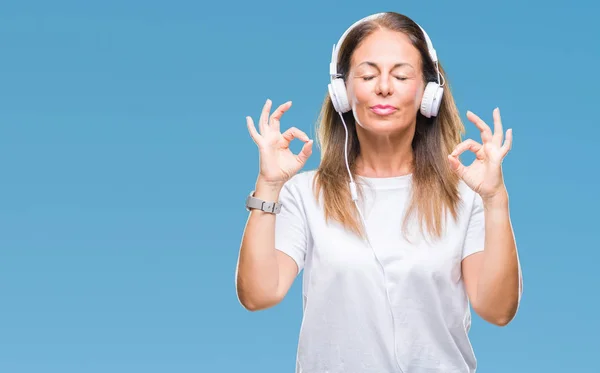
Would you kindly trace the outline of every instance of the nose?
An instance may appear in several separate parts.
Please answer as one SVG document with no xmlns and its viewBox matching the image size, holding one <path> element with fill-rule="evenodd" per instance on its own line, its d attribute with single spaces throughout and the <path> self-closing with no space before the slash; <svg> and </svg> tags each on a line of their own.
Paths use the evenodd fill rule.
<svg viewBox="0 0 600 373">
<path fill-rule="evenodd" d="M 381 95 L 386 96 L 393 94 L 393 84 L 391 84 L 390 80 L 392 77 L 388 74 L 383 73 L 378 80 L 378 82 L 376 86 L 376 93 Z"/>
</svg>

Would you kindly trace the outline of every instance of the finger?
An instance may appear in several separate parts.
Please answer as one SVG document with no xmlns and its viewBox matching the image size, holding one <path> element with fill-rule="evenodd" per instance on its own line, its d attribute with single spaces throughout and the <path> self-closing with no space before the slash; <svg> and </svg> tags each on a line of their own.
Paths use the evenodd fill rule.
<svg viewBox="0 0 600 373">
<path fill-rule="evenodd" d="M 481 132 L 482 141 L 485 143 L 491 141 L 492 139 L 492 133 L 490 127 L 478 116 L 472 112 L 471 111 L 467 111 L 467 117 L 470 121 L 476 125 L 476 126 Z"/>
<path fill-rule="evenodd" d="M 493 112 L 494 129 L 493 140 L 494 138 L 494 142 L 499 148 L 502 144 L 503 140 L 503 128 L 501 120 L 500 112 L 499 108 L 495 108 Z"/>
<path fill-rule="evenodd" d="M 482 147 L 482 145 L 472 139 L 467 139 L 457 145 L 451 154 L 451 156 L 456 157 L 460 156 L 462 153 L 468 150 L 476 154 L 477 154 Z"/>
<path fill-rule="evenodd" d="M 264 133 L 268 126 L 268 122 L 269 114 L 271 107 L 272 103 L 270 99 L 267 99 L 264 105 L 260 116 L 259 123 L 259 127 L 261 134 L 265 134 Z"/>
<path fill-rule="evenodd" d="M 503 157 L 511 150 L 512 146 L 512 140 L 513 138 L 512 133 L 512 129 L 508 129 L 506 133 L 506 137 L 504 143 L 501 148 L 501 153 Z"/>
<path fill-rule="evenodd" d="M 306 162 L 312 153 L 312 150 L 313 140 L 308 140 L 304 145 L 300 152 L 297 156 L 299 160 L 302 164 L 306 163 Z"/>
<path fill-rule="evenodd" d="M 457 174 L 461 179 L 463 175 L 465 170 L 465 167 L 456 156 L 448 155 L 448 158 L 451 170 Z"/>
<path fill-rule="evenodd" d="M 309 139 L 307 135 L 302 131 L 294 127 L 292 127 L 285 131 L 282 135 L 285 140 L 289 143 L 295 138 L 299 139 L 303 141 L 309 141 Z"/>
<path fill-rule="evenodd" d="M 271 116 L 269 123 L 269 126 L 274 130 L 279 132 L 280 130 L 280 121 L 283 114 L 290 108 L 292 104 L 291 101 L 289 101 L 281 105 L 275 110 Z"/>
<path fill-rule="evenodd" d="M 257 131 L 253 122 L 252 118 L 249 116 L 246 117 L 247 125 L 248 129 L 251 137 L 256 144 L 258 145 L 259 138 L 261 137 L 259 133 Z"/>
</svg>

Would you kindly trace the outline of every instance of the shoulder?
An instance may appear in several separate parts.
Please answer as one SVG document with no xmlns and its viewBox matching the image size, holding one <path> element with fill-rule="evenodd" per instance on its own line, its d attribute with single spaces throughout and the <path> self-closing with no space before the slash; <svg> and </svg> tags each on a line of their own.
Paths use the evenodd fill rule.
<svg viewBox="0 0 600 373">
<path fill-rule="evenodd" d="M 313 182 L 316 175 L 316 170 L 305 170 L 297 173 L 293 176 L 284 184 L 284 188 L 287 193 L 290 193 L 297 197 L 304 198 L 312 194 L 313 190 Z"/>
<path fill-rule="evenodd" d="M 298 173 L 291 177 L 284 185 L 280 193 L 280 202 L 285 210 L 285 206 L 289 207 L 305 214 L 312 214 L 318 207 L 318 203 L 315 197 L 313 183 L 313 181 L 316 175 L 316 170 L 306 170 Z"/>
<path fill-rule="evenodd" d="M 459 211 L 469 215 L 483 208 L 483 203 L 480 195 L 468 186 L 464 181 L 460 180 L 458 184 L 458 191 L 460 199 Z"/>
</svg>

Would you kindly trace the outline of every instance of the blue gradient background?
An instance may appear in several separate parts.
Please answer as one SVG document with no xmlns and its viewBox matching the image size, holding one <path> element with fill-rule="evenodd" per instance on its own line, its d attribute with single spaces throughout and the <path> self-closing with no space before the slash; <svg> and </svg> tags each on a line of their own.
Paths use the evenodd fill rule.
<svg viewBox="0 0 600 373">
<path fill-rule="evenodd" d="M 404 2 L 390 1 L 341 3 L 223 2 L 207 6 L 195 1 L 92 1 L 3 1 L 0 6 L 0 360 L 1 373 L 162 372 L 293 372 L 301 313 L 300 281 L 296 282 L 285 300 L 277 307 L 257 313 L 245 312 L 236 299 L 234 276 L 240 241 L 247 215 L 242 204 L 258 173 L 258 152 L 246 130 L 245 115 L 257 118 L 266 97 L 279 104 L 292 99 L 294 106 L 283 118 L 282 127 L 296 126 L 313 136 L 315 120 L 326 91 L 331 46 L 351 23 L 368 14 L 388 10 L 406 13 L 422 25 L 432 37 L 471 137 L 479 140 L 478 131 L 463 115 L 469 109 L 490 121 L 493 107 L 500 106 L 505 128 L 514 128 L 514 144 L 503 168 L 511 199 L 511 212 L 525 277 L 525 293 L 518 317 L 506 328 L 495 327 L 474 316 L 471 336 L 481 372 L 597 372 L 600 348 L 598 211 L 600 207 L 598 165 L 598 68 L 599 60 L 597 8 L 591 1 L 569 2 Z M 316 148 L 305 169 L 316 168 L 321 153 Z"/>
</svg>

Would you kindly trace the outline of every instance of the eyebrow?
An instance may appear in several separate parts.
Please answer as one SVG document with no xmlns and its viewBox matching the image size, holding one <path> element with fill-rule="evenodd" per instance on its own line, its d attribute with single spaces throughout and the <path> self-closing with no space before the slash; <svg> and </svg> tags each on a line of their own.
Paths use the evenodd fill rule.
<svg viewBox="0 0 600 373">
<path fill-rule="evenodd" d="M 399 67 L 406 66 L 413 68 L 414 67 L 410 64 L 406 62 L 402 62 L 400 63 L 396 63 L 393 67 L 392 69 L 395 69 Z M 363 65 L 363 63 L 376 68 L 379 69 L 379 67 L 373 62 L 369 61 L 365 61 L 361 63 L 356 67 Z"/>
</svg>

